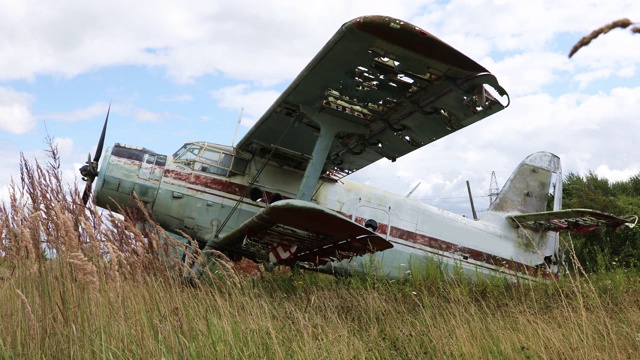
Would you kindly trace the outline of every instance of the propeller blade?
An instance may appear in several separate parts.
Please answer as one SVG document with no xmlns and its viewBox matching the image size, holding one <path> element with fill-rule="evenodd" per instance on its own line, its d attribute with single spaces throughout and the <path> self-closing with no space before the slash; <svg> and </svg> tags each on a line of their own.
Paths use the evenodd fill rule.
<svg viewBox="0 0 640 360">
<path fill-rule="evenodd" d="M 99 140 L 96 151 L 93 161 L 91 159 L 91 153 L 88 154 L 88 158 L 86 164 L 79 169 L 82 176 L 86 183 L 82 196 L 83 205 L 87 205 L 91 196 L 93 182 L 98 175 L 98 163 L 103 149 L 105 138 L 109 115 L 110 111 L 111 104 L 110 102 L 109 106 L 104 124 Z"/>
<path fill-rule="evenodd" d="M 111 103 L 110 103 L 106 117 L 101 135 L 98 144 L 93 162 L 98 162 L 101 156 L 105 138 L 107 126 L 110 110 Z"/>
<path fill-rule="evenodd" d="M 85 188 L 83 192 L 82 199 L 84 205 L 86 206 L 89 200 L 91 195 L 93 179 L 89 178 L 86 182 Z"/>
</svg>

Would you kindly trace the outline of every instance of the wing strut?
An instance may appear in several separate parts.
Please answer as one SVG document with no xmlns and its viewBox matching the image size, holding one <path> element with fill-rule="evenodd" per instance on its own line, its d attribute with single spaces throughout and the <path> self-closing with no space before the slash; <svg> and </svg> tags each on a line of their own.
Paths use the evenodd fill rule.
<svg viewBox="0 0 640 360">
<path fill-rule="evenodd" d="M 324 112 L 318 111 L 306 105 L 301 105 L 300 108 L 304 114 L 320 126 L 320 133 L 313 150 L 311 159 L 305 171 L 299 190 L 297 197 L 298 200 L 310 201 L 318 181 L 322 173 L 324 165 L 332 145 L 334 137 L 340 132 L 355 132 L 359 129 L 367 130 L 365 127 L 354 122 L 341 119 Z"/>
<path fill-rule="evenodd" d="M 222 223 L 218 228 L 216 232 L 214 237 L 206 244 L 205 250 L 209 250 L 213 249 L 214 244 L 212 240 L 217 239 L 231 217 L 237 209 L 250 190 L 254 185 L 258 179 L 258 178 L 269 162 L 274 152 L 278 147 L 280 143 L 294 123 L 294 120 L 292 119 L 289 124 L 286 130 L 282 134 L 278 142 L 273 148 L 270 154 L 267 156 L 266 160 L 249 183 L 249 184 L 245 189 L 240 198 L 235 203 L 233 208 Z M 241 114 L 242 117 L 242 111 Z"/>
</svg>

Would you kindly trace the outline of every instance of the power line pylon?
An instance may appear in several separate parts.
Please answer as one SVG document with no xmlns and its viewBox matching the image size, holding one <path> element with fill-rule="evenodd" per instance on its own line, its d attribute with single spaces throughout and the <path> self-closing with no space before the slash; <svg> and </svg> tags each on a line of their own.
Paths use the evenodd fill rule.
<svg viewBox="0 0 640 360">
<path fill-rule="evenodd" d="M 490 183 L 489 194 L 490 205 L 494 203 L 499 193 L 499 190 L 495 173 L 495 171 L 492 171 Z"/>
</svg>

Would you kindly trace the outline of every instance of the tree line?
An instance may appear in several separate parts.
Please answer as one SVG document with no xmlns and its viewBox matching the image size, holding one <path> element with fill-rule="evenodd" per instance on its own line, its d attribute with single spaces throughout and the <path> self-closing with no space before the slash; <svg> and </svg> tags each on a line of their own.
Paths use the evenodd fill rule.
<svg viewBox="0 0 640 360">
<path fill-rule="evenodd" d="M 640 225 L 631 229 L 626 228 L 616 231 L 612 229 L 598 229 L 590 232 L 578 234 L 574 233 L 561 235 L 561 239 L 569 247 L 575 249 L 575 257 L 587 272 L 607 271 L 617 269 L 633 269 L 640 270 Z M 563 182 L 563 209 L 584 208 L 597 210 L 617 215 L 635 215 L 640 216 L 640 172 L 626 181 L 617 181 L 613 182 L 590 171 L 584 176 L 571 172 L 567 174 Z"/>
</svg>

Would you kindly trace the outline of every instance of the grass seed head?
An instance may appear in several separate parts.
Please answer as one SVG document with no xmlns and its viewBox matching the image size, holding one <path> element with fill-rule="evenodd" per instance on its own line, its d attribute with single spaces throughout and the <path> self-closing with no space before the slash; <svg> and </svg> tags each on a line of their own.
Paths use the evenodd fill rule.
<svg viewBox="0 0 640 360">
<path fill-rule="evenodd" d="M 634 23 L 630 20 L 626 18 L 624 18 L 612 22 L 601 27 L 596 29 L 586 36 L 580 39 L 572 48 L 568 56 L 570 58 L 579 50 L 584 47 L 588 45 L 596 38 L 603 34 L 605 34 L 614 29 L 619 28 L 625 29 Z M 632 33 L 636 33 L 640 31 L 640 27 L 635 27 L 631 29 Z"/>
</svg>

